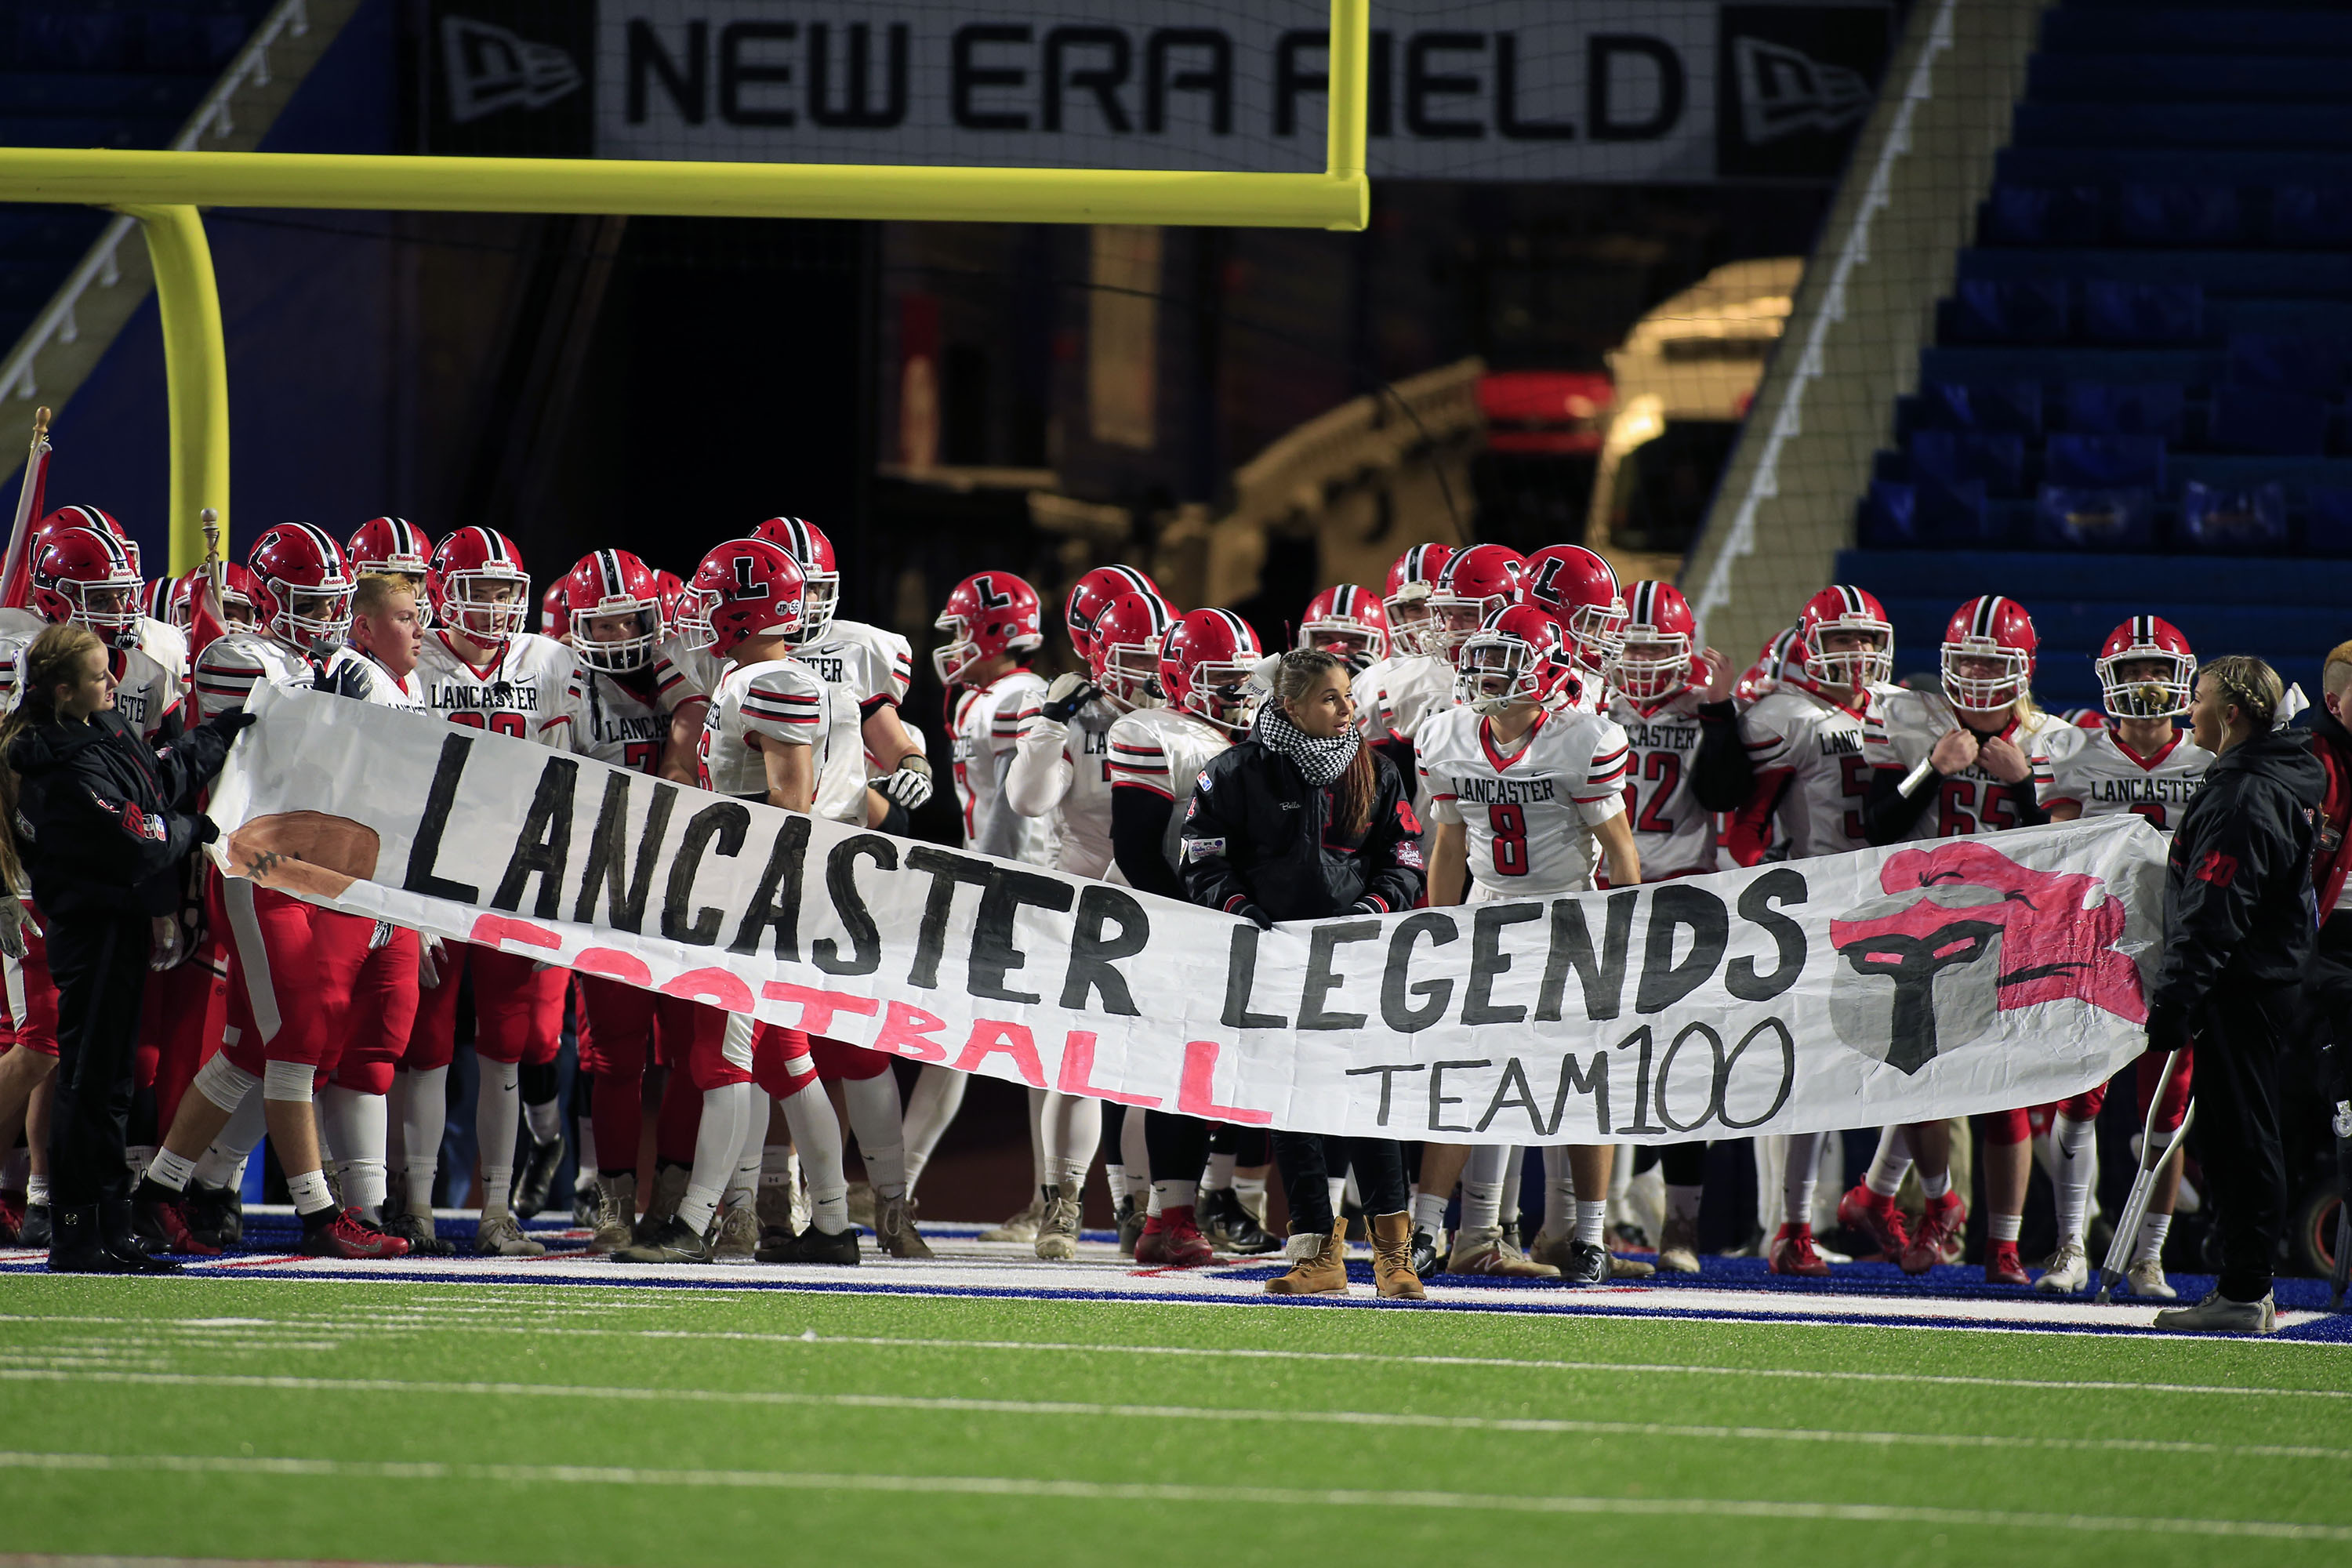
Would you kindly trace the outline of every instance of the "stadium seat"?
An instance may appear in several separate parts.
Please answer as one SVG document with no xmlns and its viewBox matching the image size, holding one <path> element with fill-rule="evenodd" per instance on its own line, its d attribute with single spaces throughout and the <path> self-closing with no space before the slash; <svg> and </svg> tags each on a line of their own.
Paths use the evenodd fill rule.
<svg viewBox="0 0 2352 1568">
<path fill-rule="evenodd" d="M 2051 485 L 2113 489 L 2146 489 L 2161 493 L 2165 485 L 2166 444 L 2162 438 L 2152 435 L 2087 435 L 2063 433 L 2051 435 L 2045 447 L 2046 479 Z"/>
<path fill-rule="evenodd" d="M 2035 509 L 2032 542 L 2038 547 L 2051 549 L 2144 551 L 2153 546 L 2155 532 L 2155 493 L 2146 488 L 2096 488 L 2045 484 L 2040 488 Z"/>
<path fill-rule="evenodd" d="M 1979 481 L 1989 495 L 2006 496 L 2022 494 L 2025 449 L 2024 437 L 2011 433 L 1937 430 L 1922 430 L 1912 435 L 1909 451 L 1914 477 L 1936 479 L 1953 485 Z"/>
<path fill-rule="evenodd" d="M 2325 400 L 2314 395 L 2275 387 L 2225 384 L 2214 389 L 2207 440 L 2216 449 L 2296 456 L 2318 456 L 2324 451 L 2328 411 Z"/>
<path fill-rule="evenodd" d="M 2068 336 L 2071 315 L 2068 285 L 2063 278 L 1963 280 L 1957 284 L 1945 335 L 1960 342 L 2047 343 L 2063 342 Z"/>
<path fill-rule="evenodd" d="M 2306 509 L 2305 546 L 2312 554 L 2340 556 L 2352 555 L 2352 488 L 2314 487 L 2304 491 Z"/>
<path fill-rule="evenodd" d="M 1984 208 L 1984 231 L 1987 243 L 2020 246 L 2075 246 L 2098 244 L 2103 236 L 2102 189 L 2095 184 L 2047 187 L 1997 184 Z"/>
<path fill-rule="evenodd" d="M 2066 430 L 2082 434 L 2145 434 L 2177 442 L 2182 433 L 2185 390 L 2180 384 L 2168 383 L 2118 384 L 2098 382 L 2069 381 L 2063 388 L 2063 416 Z"/>
<path fill-rule="evenodd" d="M 2194 342 L 2203 335 L 2204 289 L 2195 282 L 2141 282 L 2093 279 L 2083 285 L 2081 333 L 2089 342 L 2116 343 L 2179 343 Z"/>
<path fill-rule="evenodd" d="M 2043 429 L 2042 388 L 2037 380 L 2001 384 L 1979 384 L 1924 382 L 1919 392 L 1923 422 L 1926 428 L 2013 433 L 2023 437 L 2038 437 Z"/>
<path fill-rule="evenodd" d="M 2352 248 L 2352 183 L 2325 185 L 2286 184 L 2273 189 L 2270 237 L 2273 244 Z"/>
<path fill-rule="evenodd" d="M 2347 363 L 2347 342 L 2340 338 L 2305 333 L 2233 333 L 2228 341 L 2228 381 L 2246 386 L 2272 387 L 2328 396 L 2340 392 L 2345 385 Z"/>
<path fill-rule="evenodd" d="M 2225 489 L 2190 481 L 2183 486 L 2179 532 L 2179 542 L 2191 549 L 2237 552 L 2276 552 L 2284 549 L 2288 535 L 2284 487 L 2273 481 L 2240 489 Z"/>
<path fill-rule="evenodd" d="M 2117 232 L 2122 238 L 2132 243 L 2173 246 L 2223 246 L 2238 244 L 2244 236 L 2237 189 L 2233 186 L 2132 182 L 2120 186 L 2117 201 Z"/>
</svg>

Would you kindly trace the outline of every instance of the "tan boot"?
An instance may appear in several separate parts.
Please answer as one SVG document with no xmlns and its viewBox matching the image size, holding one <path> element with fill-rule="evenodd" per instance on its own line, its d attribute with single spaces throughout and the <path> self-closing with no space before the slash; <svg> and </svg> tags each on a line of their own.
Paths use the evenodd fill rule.
<svg viewBox="0 0 2352 1568">
<path fill-rule="evenodd" d="M 1338 1217 L 1328 1234 L 1292 1232 L 1286 1247 L 1286 1257 L 1293 1263 L 1289 1273 L 1266 1281 L 1266 1293 L 1289 1296 L 1334 1293 L 1346 1294 L 1348 1282 L 1345 1265 L 1346 1220 Z"/>
<path fill-rule="evenodd" d="M 1371 1216 L 1370 1226 L 1373 1239 L 1374 1274 L 1378 1296 L 1388 1299 L 1420 1300 L 1426 1298 L 1422 1283 L 1412 1264 L 1412 1215 L 1406 1211 Z"/>
</svg>

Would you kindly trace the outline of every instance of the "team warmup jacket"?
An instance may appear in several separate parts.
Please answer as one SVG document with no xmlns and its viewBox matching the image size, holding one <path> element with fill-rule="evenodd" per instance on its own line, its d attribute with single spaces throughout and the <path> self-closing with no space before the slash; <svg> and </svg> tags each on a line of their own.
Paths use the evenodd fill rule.
<svg viewBox="0 0 2352 1568">
<path fill-rule="evenodd" d="M 220 767 L 242 718 L 198 725 L 155 752 L 121 717 L 107 710 L 82 724 L 62 722 L 30 726 L 11 745 L 8 760 L 20 777 L 18 814 L 35 904 L 47 914 L 142 912 L 152 916 L 173 913 L 180 905 L 184 858 L 214 837 L 210 821 L 194 813 L 194 801 Z"/>
<path fill-rule="evenodd" d="M 1295 763 L 1252 734 L 1210 761 L 1201 773 L 1183 824 L 1181 880 L 1190 901 L 1233 913 L 1252 903 L 1277 921 L 1323 918 L 1346 912 L 1364 900 L 1385 912 L 1412 908 L 1422 894 L 1424 878 L 1420 824 L 1393 764 L 1374 752 L 1376 785 L 1370 820 L 1364 829 L 1349 834 L 1332 822 L 1335 786 L 1311 787 Z"/>
</svg>

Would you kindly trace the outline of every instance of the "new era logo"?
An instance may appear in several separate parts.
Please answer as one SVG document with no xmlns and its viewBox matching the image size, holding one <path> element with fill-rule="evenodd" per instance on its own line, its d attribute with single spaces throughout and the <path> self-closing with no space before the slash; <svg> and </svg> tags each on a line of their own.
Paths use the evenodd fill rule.
<svg viewBox="0 0 2352 1568">
<path fill-rule="evenodd" d="M 1815 59 L 1796 49 L 1752 36 L 1741 36 L 1734 40 L 1735 67 L 1738 77 L 1741 128 L 1748 143 L 1760 144 L 1805 130 L 1834 132 L 1855 123 L 1867 115 L 1874 95 L 1870 83 L 1857 71 Z"/>
<path fill-rule="evenodd" d="M 442 18 L 442 42 L 450 120 L 464 124 L 511 107 L 537 110 L 579 90 L 584 79 L 571 54 L 556 46 L 526 39 L 509 29 L 470 17 L 446 16 Z"/>
</svg>

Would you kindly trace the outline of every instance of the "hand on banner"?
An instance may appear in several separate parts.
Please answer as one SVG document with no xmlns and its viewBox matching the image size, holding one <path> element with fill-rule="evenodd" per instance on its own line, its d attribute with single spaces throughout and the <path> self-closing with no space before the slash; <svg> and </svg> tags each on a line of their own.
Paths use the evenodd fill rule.
<svg viewBox="0 0 2352 1568">
<path fill-rule="evenodd" d="M 919 753 L 909 753 L 901 760 L 897 769 L 875 784 L 876 790 L 910 813 L 923 806 L 933 792 L 932 770 L 928 759 Z"/>
<path fill-rule="evenodd" d="M 204 721 L 204 727 L 211 729 L 221 734 L 225 743 L 233 744 L 237 735 L 257 721 L 256 715 L 240 708 L 215 715 Z"/>
<path fill-rule="evenodd" d="M 1276 923 L 1273 917 L 1254 902 L 1243 904 L 1240 908 L 1233 912 L 1253 922 L 1261 931 L 1271 930 Z"/>
<path fill-rule="evenodd" d="M 2149 1008 L 2147 1023 L 2149 1053 L 2159 1056 L 2188 1047 L 2191 1042 L 2191 1035 L 2184 1010 L 2175 1004 L 2157 1004 Z"/>
<path fill-rule="evenodd" d="M 1055 678 L 1040 710 L 1040 718 L 1055 724 L 1066 725 L 1076 713 L 1099 694 L 1100 689 L 1084 677 L 1071 672 Z"/>
<path fill-rule="evenodd" d="M 0 894 L 0 952 L 12 959 L 23 960 L 27 951 L 26 937 L 41 935 L 39 929 L 17 897 L 13 894 Z"/>
</svg>

